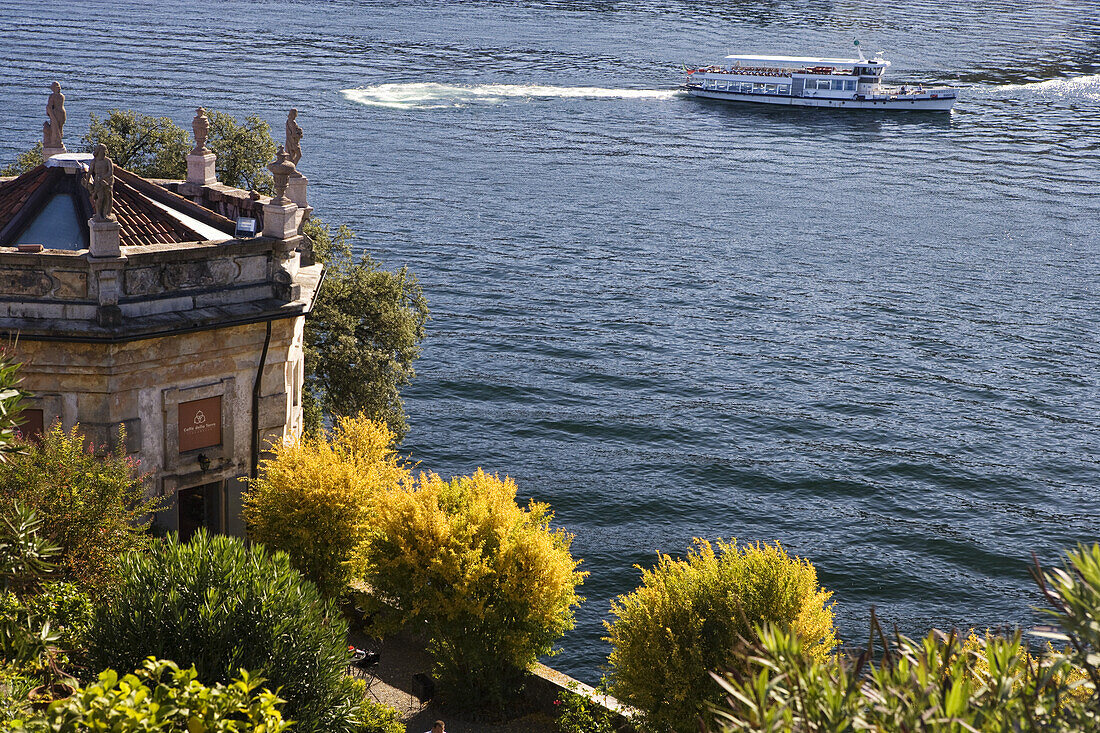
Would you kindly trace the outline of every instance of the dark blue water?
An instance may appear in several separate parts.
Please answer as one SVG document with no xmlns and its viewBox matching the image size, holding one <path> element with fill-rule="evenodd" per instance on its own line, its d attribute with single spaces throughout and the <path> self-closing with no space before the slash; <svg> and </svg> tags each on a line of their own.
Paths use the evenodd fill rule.
<svg viewBox="0 0 1100 733">
<path fill-rule="evenodd" d="M 50 80 L 66 88 L 71 143 L 87 129 L 87 115 L 121 105 L 188 124 L 195 106 L 262 115 L 279 131 L 289 106 L 301 109 L 305 171 L 318 215 L 354 227 L 361 247 L 392 267 L 407 264 L 420 277 L 434 312 L 417 380 L 405 395 L 413 429 L 404 447 L 426 468 L 448 475 L 484 468 L 514 476 L 524 495 L 551 502 L 590 574 L 577 626 L 553 664 L 592 682 L 607 657 L 601 627 L 611 596 L 631 590 L 657 551 L 682 553 L 694 537 L 776 541 L 814 561 L 824 584 L 835 591 L 842 636 L 859 639 L 871 604 L 902 628 L 1033 624 L 1039 599 L 1026 575 L 1029 552 L 1055 562 L 1060 548 L 1100 539 L 1097 332 L 1100 321 L 1100 8 L 1090 0 L 1055 4 L 850 1 L 689 3 L 685 2 L 309 2 L 47 3 L 7 0 L 0 7 L 0 159 L 9 160 L 39 137 Z M 898 115 L 722 106 L 675 94 L 681 62 L 711 62 L 730 52 L 843 55 L 857 36 L 865 49 L 887 51 L 893 80 L 968 84 L 954 113 Z"/>
</svg>

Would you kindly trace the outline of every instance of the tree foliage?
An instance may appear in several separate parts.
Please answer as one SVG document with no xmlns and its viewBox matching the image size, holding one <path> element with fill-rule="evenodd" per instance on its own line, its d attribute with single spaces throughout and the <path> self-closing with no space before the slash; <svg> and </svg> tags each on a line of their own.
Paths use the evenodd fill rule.
<svg viewBox="0 0 1100 733">
<path fill-rule="evenodd" d="M 219 182 L 229 186 L 269 194 L 273 193 L 273 178 L 265 166 L 275 158 L 276 144 L 271 135 L 271 129 L 268 123 L 256 115 L 248 115 L 239 123 L 232 115 L 216 111 L 206 111 L 210 121 L 207 145 L 216 155 L 216 171 Z"/>
<path fill-rule="evenodd" d="M 186 155 L 190 148 L 186 132 L 167 117 L 156 117 L 137 113 L 132 110 L 111 109 L 105 119 L 101 119 L 95 113 L 91 114 L 89 131 L 81 138 L 85 152 L 92 152 L 97 144 L 104 144 L 115 164 L 140 176 L 152 178 L 181 179 L 186 175 Z"/>
<path fill-rule="evenodd" d="M 15 733 L 77 733 L 83 731 L 111 731 L 115 733 L 143 733 L 184 731 L 210 733 L 278 733 L 289 728 L 279 711 L 280 697 L 262 687 L 265 681 L 241 669 L 230 681 L 207 686 L 200 682 L 195 668 L 181 669 L 174 662 L 149 658 L 133 673 L 121 677 L 112 668 L 101 672 L 96 682 L 76 691 L 71 697 L 54 702 L 45 710 L 9 724 L 7 729 Z"/>
<path fill-rule="evenodd" d="M 272 457 L 261 463 L 259 477 L 251 483 L 244 501 L 244 515 L 252 539 L 289 555 L 293 565 L 329 597 L 338 596 L 346 587 L 348 579 L 347 561 L 354 547 L 365 537 L 372 498 L 380 492 L 398 488 L 411 479 L 408 468 L 392 447 L 394 437 L 384 424 L 360 418 L 338 418 L 332 433 L 305 437 L 292 445 L 274 445 Z"/>
<path fill-rule="evenodd" d="M 345 674 L 351 657 L 347 647 L 347 624 L 328 600 L 294 568 L 285 552 L 270 553 L 261 545 L 246 546 L 242 539 L 209 535 L 202 530 L 184 544 L 174 535 L 143 552 L 130 552 L 122 560 L 119 585 L 109 603 L 99 606 L 88 634 L 88 654 L 92 668 L 134 669 L 145 657 L 171 658 L 182 665 L 194 665 L 199 680 L 205 684 L 228 683 L 242 667 L 265 677 L 286 701 L 284 712 L 298 730 L 349 733 L 358 731 L 369 711 L 364 702 L 362 686 Z"/>
<path fill-rule="evenodd" d="M 14 162 L 0 169 L 0 176 L 18 176 L 23 174 L 43 163 L 43 145 L 40 140 L 30 149 L 19 154 Z"/>
<path fill-rule="evenodd" d="M 832 594 L 819 588 L 815 569 L 808 561 L 790 557 L 780 545 L 751 545 L 738 547 L 736 543 L 716 542 L 718 553 L 709 542 L 698 540 L 685 559 L 677 560 L 661 553 L 654 569 L 642 569 L 642 585 L 631 593 L 618 597 L 612 604 L 613 623 L 605 623 L 610 643 L 613 690 L 619 699 L 644 711 L 649 728 L 656 732 L 694 732 L 708 704 L 720 700 L 721 691 L 708 672 L 737 664 L 736 652 L 742 639 L 752 639 L 755 624 L 773 623 L 794 629 L 813 658 L 827 659 L 836 644 L 832 606 L 827 603 Z"/>
<path fill-rule="evenodd" d="M 0 512 L 8 513 L 17 500 L 36 511 L 42 520 L 41 537 L 62 549 L 58 560 L 60 576 L 99 590 L 110 584 L 120 555 L 131 550 L 147 547 L 150 539 L 145 531 L 150 525 L 153 513 L 164 508 L 164 499 L 147 497 L 135 461 L 125 455 L 122 434 L 116 450 L 98 453 L 90 450 L 77 425 L 69 433 L 56 424 L 28 446 L 23 454 L 0 466 Z"/>
<path fill-rule="evenodd" d="M 417 486 L 408 486 L 379 495 L 366 540 L 354 551 L 350 567 L 374 592 L 374 603 L 396 609 L 396 623 L 421 623 L 427 631 L 441 691 L 451 705 L 499 708 L 530 663 L 552 651 L 552 643 L 574 625 L 573 607 L 581 601 L 575 590 L 585 576 L 569 551 L 572 535 L 549 526 L 553 516 L 547 504 L 531 502 L 525 510 L 516 504 L 516 483 L 479 471 L 472 476 L 445 481 L 435 474 L 422 475 Z"/>
<path fill-rule="evenodd" d="M 400 440 L 409 429 L 399 391 L 416 375 L 412 363 L 418 358 L 428 316 L 427 301 L 416 278 L 404 268 L 388 272 L 366 254 L 356 261 L 350 251 L 351 231 L 342 226 L 334 232 L 320 218 L 308 221 L 305 231 L 313 242 L 315 255 L 328 266 L 325 282 L 305 326 L 305 376 L 307 430 L 316 431 L 320 427 L 323 414 L 353 415 L 361 412 L 374 419 L 384 421 Z"/>
</svg>

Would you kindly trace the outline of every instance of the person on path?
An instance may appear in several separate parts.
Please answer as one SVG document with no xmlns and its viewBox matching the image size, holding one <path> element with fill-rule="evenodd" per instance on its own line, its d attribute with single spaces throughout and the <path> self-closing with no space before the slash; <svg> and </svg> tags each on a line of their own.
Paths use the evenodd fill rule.
<svg viewBox="0 0 1100 733">
<path fill-rule="evenodd" d="M 425 733 L 445 733 L 445 726 L 443 720 L 436 720 L 433 725 L 430 731 L 426 731 Z"/>
</svg>

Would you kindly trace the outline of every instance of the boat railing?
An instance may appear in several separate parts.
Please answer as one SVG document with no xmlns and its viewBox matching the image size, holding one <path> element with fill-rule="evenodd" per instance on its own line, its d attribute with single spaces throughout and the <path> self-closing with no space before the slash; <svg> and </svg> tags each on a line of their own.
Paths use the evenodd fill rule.
<svg viewBox="0 0 1100 733">
<path fill-rule="evenodd" d="M 842 76 L 846 77 L 857 76 L 852 70 L 827 67 L 801 68 L 800 69 L 788 68 L 748 67 L 731 67 L 727 68 L 712 66 L 691 69 L 689 73 L 705 73 L 752 76 L 790 77 L 794 74 L 803 74 L 819 76 Z"/>
</svg>

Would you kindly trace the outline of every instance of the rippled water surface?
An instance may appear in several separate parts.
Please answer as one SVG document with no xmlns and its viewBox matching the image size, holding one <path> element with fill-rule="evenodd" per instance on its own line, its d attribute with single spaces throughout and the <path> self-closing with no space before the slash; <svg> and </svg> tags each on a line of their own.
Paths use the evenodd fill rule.
<svg viewBox="0 0 1100 733">
<path fill-rule="evenodd" d="M 554 664 L 591 682 L 608 652 L 600 637 L 610 597 L 631 589 L 656 551 L 681 553 L 694 537 L 776 541 L 813 560 L 835 597 L 843 636 L 859 638 L 871 604 L 907 632 L 958 625 L 1031 625 L 1038 600 L 1025 571 L 1030 551 L 1051 562 L 1062 547 L 1098 538 L 1098 255 L 1100 251 L 1100 15 L 1094 2 L 985 3 L 860 1 L 644 2 L 195 2 L 48 3 L 7 0 L 0 5 L 0 158 L 6 161 L 38 139 L 50 80 L 60 79 L 68 98 L 70 143 L 87 129 L 88 113 L 129 106 L 188 125 L 196 105 L 265 117 L 280 132 L 287 108 L 299 107 L 311 201 L 323 218 L 352 225 L 362 247 L 390 266 L 409 264 L 427 291 L 433 314 L 417 380 L 406 394 L 412 429 L 405 446 L 424 467 L 449 475 L 482 467 L 515 476 L 522 494 L 551 502 L 591 575 L 577 625 Z M 842 56 L 857 36 L 865 49 L 886 50 L 892 79 L 967 85 L 952 114 L 776 110 L 701 102 L 676 93 L 682 62 L 711 62 L 730 52 Z"/>
</svg>

